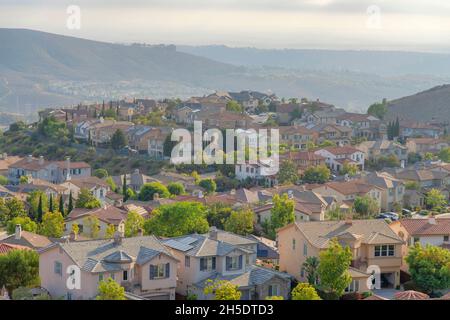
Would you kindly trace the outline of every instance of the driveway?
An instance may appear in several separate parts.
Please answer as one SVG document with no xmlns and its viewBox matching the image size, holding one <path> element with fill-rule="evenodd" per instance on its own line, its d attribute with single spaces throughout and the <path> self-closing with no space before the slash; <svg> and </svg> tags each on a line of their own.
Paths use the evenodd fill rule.
<svg viewBox="0 0 450 320">
<path fill-rule="evenodd" d="M 374 292 L 373 293 L 379 296 L 389 299 L 393 299 L 394 295 L 397 293 L 402 291 L 403 290 L 389 289 L 376 289 L 372 291 Z"/>
</svg>

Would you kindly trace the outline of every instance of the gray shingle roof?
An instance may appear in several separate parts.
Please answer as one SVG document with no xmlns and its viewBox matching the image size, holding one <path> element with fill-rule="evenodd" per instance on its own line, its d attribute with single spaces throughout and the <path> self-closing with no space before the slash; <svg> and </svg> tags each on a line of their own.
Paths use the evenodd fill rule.
<svg viewBox="0 0 450 320">
<path fill-rule="evenodd" d="M 143 236 L 143 237 L 123 238 L 121 244 L 115 244 L 113 239 L 101 240 L 94 240 L 75 242 L 61 243 L 57 244 L 68 254 L 81 269 L 90 272 L 117 271 L 122 270 L 121 263 L 127 263 L 135 261 L 139 266 L 149 261 L 154 257 L 161 253 L 169 256 L 173 258 L 171 254 L 161 243 L 155 236 Z"/>
</svg>

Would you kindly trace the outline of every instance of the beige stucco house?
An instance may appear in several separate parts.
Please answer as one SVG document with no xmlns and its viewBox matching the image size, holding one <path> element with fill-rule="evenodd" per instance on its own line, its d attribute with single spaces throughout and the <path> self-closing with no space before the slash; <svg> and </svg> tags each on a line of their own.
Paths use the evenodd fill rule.
<svg viewBox="0 0 450 320">
<path fill-rule="evenodd" d="M 348 220 L 346 221 L 321 221 L 297 222 L 286 226 L 278 230 L 277 237 L 280 260 L 280 270 L 288 273 L 293 276 L 299 281 L 306 281 L 306 275 L 303 269 L 303 264 L 309 256 L 319 257 L 319 253 L 327 248 L 332 239 L 337 239 L 341 245 L 350 247 L 353 257 L 350 272 L 354 281 L 346 291 L 350 292 L 354 291 L 361 292 L 368 291 L 371 282 L 367 280 L 373 271 L 379 268 L 380 276 L 380 287 L 397 287 L 400 283 L 400 267 L 402 263 L 402 239 L 390 229 L 389 225 L 383 220 Z"/>
<path fill-rule="evenodd" d="M 92 299 L 96 298 L 99 281 L 110 277 L 125 288 L 126 292 L 134 294 L 150 300 L 174 300 L 177 275 L 177 259 L 153 236 L 124 238 L 117 233 L 114 239 L 104 240 L 96 240 L 60 243 L 55 243 L 39 251 L 39 274 L 41 281 L 41 286 L 47 290 L 53 298 L 62 298 L 70 300 Z M 70 265 L 80 270 L 79 276 L 80 282 L 78 287 L 75 283 L 68 288 L 69 269 Z"/>
</svg>

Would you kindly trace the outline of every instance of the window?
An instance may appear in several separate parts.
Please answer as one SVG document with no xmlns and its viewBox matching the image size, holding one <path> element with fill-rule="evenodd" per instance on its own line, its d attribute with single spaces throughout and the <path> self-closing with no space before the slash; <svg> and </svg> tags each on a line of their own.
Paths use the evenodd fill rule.
<svg viewBox="0 0 450 320">
<path fill-rule="evenodd" d="M 393 245 L 378 245 L 380 246 L 375 246 L 375 250 L 374 255 L 375 257 L 379 257 L 394 256 L 395 254 L 395 246 Z"/>
<path fill-rule="evenodd" d="M 307 245 L 308 244 L 304 243 L 303 250 L 303 255 L 306 256 L 308 255 Z"/>
<path fill-rule="evenodd" d="M 280 294 L 280 289 L 279 285 L 275 284 L 271 284 L 273 285 L 269 285 L 268 290 L 268 296 L 279 296 Z"/>
<path fill-rule="evenodd" d="M 295 250 L 296 244 L 296 240 L 294 239 L 292 239 L 292 250 Z"/>
<path fill-rule="evenodd" d="M 417 237 L 414 237 L 413 239 L 414 243 L 418 242 L 421 240 Z"/>
<path fill-rule="evenodd" d="M 115 280 L 115 274 L 113 273 L 110 274 L 111 279 Z"/>
<path fill-rule="evenodd" d="M 62 264 L 60 262 L 56 261 L 54 263 L 54 273 L 59 275 L 62 276 Z"/>
<path fill-rule="evenodd" d="M 354 292 L 358 292 L 359 290 L 359 281 L 355 280 L 352 280 L 352 281 L 349 286 L 345 289 L 345 292 L 349 292 L 347 293 Z"/>
<path fill-rule="evenodd" d="M 104 280 L 103 274 L 99 274 L 99 281 L 103 281 L 103 278 Z"/>
<path fill-rule="evenodd" d="M 243 256 L 241 255 L 238 256 L 226 257 L 226 271 L 238 270 L 242 269 L 243 263 Z"/>
<path fill-rule="evenodd" d="M 127 281 L 128 279 L 128 272 L 129 271 L 125 270 L 123 272 L 123 281 Z"/>
<path fill-rule="evenodd" d="M 200 259 L 200 271 L 208 271 L 215 270 L 216 268 L 216 257 L 205 257 Z"/>
<path fill-rule="evenodd" d="M 190 257 L 189 256 L 185 256 L 185 267 L 190 267 Z"/>
<path fill-rule="evenodd" d="M 157 279 L 167 278 L 170 277 L 170 264 L 168 263 L 164 264 L 152 265 L 151 264 L 149 269 L 150 273 L 150 280 Z"/>
<path fill-rule="evenodd" d="M 449 236 L 447 235 L 448 236 L 444 236 L 444 242 L 448 242 L 449 240 Z"/>
</svg>

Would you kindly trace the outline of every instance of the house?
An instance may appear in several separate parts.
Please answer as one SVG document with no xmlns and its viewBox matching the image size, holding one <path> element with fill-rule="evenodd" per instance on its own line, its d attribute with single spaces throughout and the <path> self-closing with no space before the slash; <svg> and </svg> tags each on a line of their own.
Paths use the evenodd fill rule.
<svg viewBox="0 0 450 320">
<path fill-rule="evenodd" d="M 353 130 L 352 135 L 353 137 L 364 138 L 371 140 L 379 139 L 381 137 L 385 134 L 381 121 L 377 118 L 371 115 L 366 114 L 354 113 L 350 113 L 346 112 L 346 113 L 341 114 L 336 117 L 336 124 L 347 127 L 351 128 Z"/>
<path fill-rule="evenodd" d="M 31 250 L 31 249 L 25 246 L 17 245 L 14 244 L 0 243 L 0 256 L 3 255 L 7 254 L 12 251 L 15 250 Z"/>
<path fill-rule="evenodd" d="M 297 221 L 316 221 L 324 220 L 324 210 L 317 210 L 317 206 L 305 204 L 297 201 L 295 201 L 294 212 L 296 222 Z M 261 226 L 265 222 L 269 221 L 271 216 L 271 211 L 275 205 L 271 203 L 260 206 L 253 209 L 254 213 L 255 213 L 256 223 Z"/>
<path fill-rule="evenodd" d="M 210 232 L 205 235 L 194 234 L 163 240 L 164 245 L 170 248 L 172 253 L 180 262 L 178 273 L 177 293 L 184 296 L 195 295 L 201 300 L 213 298 L 210 296 L 206 296 L 203 291 L 209 280 L 226 280 L 237 286 L 241 293 L 241 300 L 261 300 L 268 296 L 282 296 L 286 299 L 290 292 L 290 276 L 271 269 L 255 266 L 257 251 L 257 242 L 248 238 L 211 228 Z"/>
<path fill-rule="evenodd" d="M 364 292 L 369 290 L 368 281 L 373 266 L 378 266 L 380 273 L 381 287 L 397 288 L 400 284 L 400 268 L 402 264 L 402 249 L 403 241 L 389 226 L 384 220 L 374 219 L 369 220 L 323 221 L 296 222 L 278 230 L 277 236 L 280 259 L 280 271 L 284 271 L 295 277 L 299 281 L 306 282 L 306 274 L 302 267 L 307 258 L 313 256 L 318 257 L 321 251 L 327 249 L 332 239 L 336 239 L 341 245 L 350 247 L 353 255 L 350 272 L 353 280 L 346 292 Z"/>
<path fill-rule="evenodd" d="M 291 152 L 291 151 L 287 154 L 286 158 L 292 161 L 297 167 L 298 171 L 303 171 L 309 168 L 310 167 L 314 167 L 324 165 L 326 164 L 324 159 L 327 159 L 319 154 L 317 154 L 313 151 L 305 151 Z"/>
<path fill-rule="evenodd" d="M 120 130 L 125 133 L 130 127 L 134 126 L 133 122 L 110 120 L 106 120 L 101 117 L 99 122 L 91 125 L 88 130 L 91 139 L 91 143 L 96 146 L 100 145 L 104 145 L 109 143 L 113 134 L 118 130 Z"/>
<path fill-rule="evenodd" d="M 340 108 L 336 108 L 332 107 L 333 108 L 326 108 L 324 109 L 320 108 L 319 110 L 306 112 L 304 116 L 306 119 L 307 123 L 312 123 L 318 125 L 334 125 L 338 124 L 338 117 L 345 113 L 345 110 Z"/>
<path fill-rule="evenodd" d="M 443 139 L 437 138 L 408 138 L 406 142 L 406 146 L 409 153 L 418 153 L 424 155 L 427 153 L 431 153 L 436 154 L 441 150 L 445 148 L 449 147 L 449 143 Z"/>
<path fill-rule="evenodd" d="M 335 143 L 339 146 L 344 146 L 349 145 L 352 137 L 352 129 L 348 127 L 344 126 L 340 126 L 335 124 L 320 124 L 316 125 L 309 126 L 306 127 L 316 132 L 318 135 L 317 143 L 320 144 L 326 140 L 331 141 Z"/>
<path fill-rule="evenodd" d="M 151 130 L 152 132 L 152 127 L 148 126 L 141 125 L 137 125 L 128 128 L 125 133 L 127 135 L 128 145 L 132 148 L 136 150 L 140 153 L 147 153 L 148 145 L 148 135 L 149 137 Z"/>
<path fill-rule="evenodd" d="M 134 192 L 138 192 L 144 184 L 153 182 L 157 182 L 158 180 L 154 178 L 140 173 L 139 169 L 135 169 L 132 173 L 124 175 L 116 176 L 112 176 L 112 178 L 117 187 L 119 187 L 119 188 L 123 185 L 124 179 L 126 176 L 126 181 L 127 187 L 132 189 Z"/>
<path fill-rule="evenodd" d="M 147 151 L 149 156 L 154 159 L 159 160 L 164 159 L 164 144 L 168 136 L 171 135 L 172 129 L 170 128 L 155 128 L 148 133 L 147 147 Z"/>
<path fill-rule="evenodd" d="M 296 149 L 303 150 L 307 149 L 309 144 L 315 144 L 318 138 L 319 134 L 316 132 L 303 126 L 282 126 L 278 128 L 280 136 L 280 143 Z"/>
<path fill-rule="evenodd" d="M 353 164 L 358 167 L 359 170 L 364 170 L 364 165 L 365 157 L 363 152 L 353 147 L 349 146 L 345 146 L 341 147 L 331 147 L 319 148 L 313 152 L 325 158 L 325 162 L 328 167 L 332 170 L 336 172 L 340 172 L 342 170 L 345 163 Z"/>
<path fill-rule="evenodd" d="M 100 123 L 100 120 L 96 120 L 92 119 L 91 120 L 87 120 L 79 122 L 74 126 L 74 137 L 78 139 L 81 139 L 86 141 L 89 140 L 89 130 L 90 126 L 96 123 Z"/>
<path fill-rule="evenodd" d="M 370 185 L 374 185 L 382 189 L 381 194 L 381 211 L 393 211 L 396 204 L 403 206 L 404 201 L 403 200 L 405 191 L 405 187 L 404 182 L 400 180 L 395 178 L 391 175 L 385 172 L 373 172 L 361 178 Z"/>
<path fill-rule="evenodd" d="M 375 200 L 381 208 L 382 193 L 383 189 L 375 185 L 370 184 L 365 181 L 361 179 L 356 179 L 358 180 L 354 180 L 339 182 L 329 182 L 325 184 L 314 187 L 312 191 L 324 197 L 330 196 L 336 199 L 338 205 L 341 209 L 345 210 L 349 208 L 357 197 L 368 196 Z"/>
<path fill-rule="evenodd" d="M 55 184 L 59 184 L 71 178 L 82 177 L 87 177 L 91 175 L 91 166 L 85 162 L 71 162 L 69 157 L 64 161 L 46 161 L 42 155 L 38 158 L 34 158 L 30 155 L 10 166 L 8 174 L 8 178 L 11 183 L 16 184 L 19 182 L 21 176 L 27 176 L 33 179 L 41 179 Z"/>
<path fill-rule="evenodd" d="M 403 180 L 406 182 L 417 182 L 421 188 L 441 188 L 445 186 L 450 184 L 449 177 L 449 173 L 442 171 L 438 171 L 426 169 L 420 169 L 418 170 L 414 169 L 407 169 L 396 173 L 395 176 L 398 179 Z"/>
<path fill-rule="evenodd" d="M 405 138 L 421 138 L 419 137 L 437 138 L 443 134 L 443 129 L 437 126 L 425 123 L 418 122 L 404 121 L 399 121 L 400 129 L 400 137 Z"/>
<path fill-rule="evenodd" d="M 257 264 L 259 259 L 263 263 L 269 263 L 272 265 L 278 265 L 279 261 L 279 255 L 277 246 L 275 241 L 264 237 L 252 235 L 247 235 L 252 240 L 257 241 Z"/>
<path fill-rule="evenodd" d="M 61 297 L 68 300 L 83 300 L 94 299 L 98 293 L 97 289 L 100 281 L 111 278 L 125 288 L 126 292 L 150 300 L 174 300 L 177 277 L 177 260 L 155 236 L 141 236 L 129 238 L 125 238 L 117 232 L 113 239 L 58 243 L 46 247 L 39 251 L 39 275 L 42 287 L 48 291 L 53 298 Z M 67 286 L 70 276 L 69 269 L 78 268 L 80 273 L 80 286 L 73 289 Z"/>
<path fill-rule="evenodd" d="M 421 208 L 425 206 L 425 195 L 423 192 L 416 190 L 405 190 L 404 195 L 404 205 L 406 208 L 410 208 L 414 209 L 417 208 Z"/>
<path fill-rule="evenodd" d="M 304 108 L 301 104 L 295 103 L 283 103 L 275 105 L 277 106 L 275 111 L 277 116 L 277 122 L 281 125 L 286 125 L 290 124 L 293 119 L 294 121 L 294 114 L 297 112 L 302 112 Z"/>
<path fill-rule="evenodd" d="M 379 159 L 381 157 L 395 156 L 401 163 L 401 167 L 405 167 L 408 160 L 408 148 L 394 141 L 386 140 L 379 140 L 375 141 L 365 141 L 361 143 L 356 147 L 364 153 L 366 159 L 370 161 L 374 161 Z"/>
<path fill-rule="evenodd" d="M 0 154 L 0 175 L 6 176 L 7 177 L 8 175 L 9 167 L 24 158 L 17 156 L 9 156 L 5 153 L 1 153 L 3 154 Z"/>
<path fill-rule="evenodd" d="M 77 224 L 79 229 L 79 234 L 88 236 L 93 234 L 92 227 L 88 218 L 95 218 L 98 220 L 97 233 L 97 238 L 106 238 L 106 231 L 109 225 L 113 225 L 115 230 L 123 233 L 125 230 L 125 221 L 128 213 L 125 211 L 110 205 L 106 205 L 100 208 L 89 209 L 81 208 L 74 208 L 68 215 L 65 220 L 65 234 L 68 235 L 71 233 L 73 224 Z"/>
<path fill-rule="evenodd" d="M 81 191 L 81 189 L 86 189 L 90 191 L 92 195 L 93 195 L 99 200 L 103 203 L 105 200 L 107 193 L 111 191 L 109 185 L 104 180 L 94 176 L 88 176 L 90 177 L 73 178 L 59 185 L 66 188 L 65 194 L 70 194 L 70 191 L 75 199 L 78 199 L 79 194 Z"/>
<path fill-rule="evenodd" d="M 7 185 L 6 188 L 12 192 L 22 194 L 30 193 L 34 191 L 41 191 L 45 193 L 49 197 L 51 196 L 55 198 L 61 195 L 66 194 L 67 190 L 64 186 L 55 184 L 44 180 L 31 178 L 28 178 L 28 183 L 26 183 L 15 185 Z"/>
<path fill-rule="evenodd" d="M 255 181 L 263 181 L 266 186 L 270 187 L 278 184 L 276 178 L 276 174 L 278 171 L 278 167 L 276 167 L 271 159 L 261 159 L 256 163 L 254 164 L 247 162 L 243 164 L 235 164 L 235 178 L 241 181 L 248 179 Z"/>
<path fill-rule="evenodd" d="M 200 111 L 194 119 L 198 121 L 202 121 L 203 127 L 206 128 L 234 129 L 246 129 L 250 128 L 253 123 L 253 119 L 249 115 L 236 112 L 228 111 Z"/>
<path fill-rule="evenodd" d="M 4 244 L 24 247 L 35 250 L 45 247 L 53 243 L 52 241 L 47 237 L 30 232 L 22 230 L 21 224 L 16 225 L 14 234 L 8 236 L 0 241 L 0 244 Z"/>
<path fill-rule="evenodd" d="M 408 252 L 408 248 L 416 243 L 420 243 L 423 246 L 427 245 L 442 246 L 450 245 L 450 218 L 442 218 L 428 217 L 430 218 L 416 219 L 401 219 L 390 224 L 391 229 L 404 241 L 402 248 L 403 255 L 406 256 Z M 407 269 L 407 264 L 405 263 L 405 269 Z"/>
</svg>

